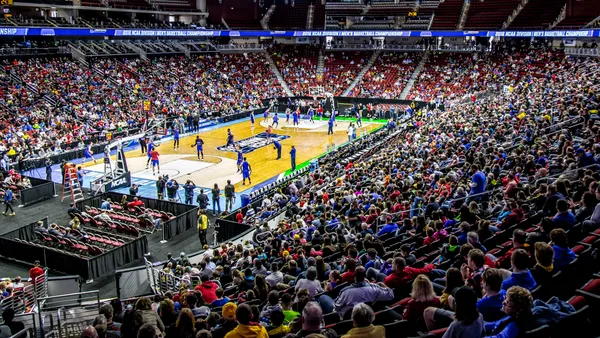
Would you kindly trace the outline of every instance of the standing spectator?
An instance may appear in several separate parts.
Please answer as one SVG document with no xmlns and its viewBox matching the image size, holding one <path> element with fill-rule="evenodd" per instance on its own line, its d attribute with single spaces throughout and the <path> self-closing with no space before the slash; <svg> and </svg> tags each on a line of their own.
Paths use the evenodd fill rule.
<svg viewBox="0 0 600 338">
<path fill-rule="evenodd" d="M 108 337 L 116 336 L 120 336 L 120 331 L 121 325 L 122 324 L 113 322 L 113 316 L 114 312 L 113 307 L 109 304 L 105 304 L 100 308 L 99 313 L 102 315 L 106 318 L 107 334 Z"/>
<path fill-rule="evenodd" d="M 163 200 L 164 198 L 164 194 L 166 185 L 166 181 L 164 177 L 159 175 L 156 183 L 157 193 L 157 197 L 159 200 Z"/>
<path fill-rule="evenodd" d="M 373 310 L 367 304 L 362 303 L 355 306 L 352 311 L 352 319 L 354 326 L 346 335 L 342 336 L 342 338 L 366 338 L 385 337 L 385 328 L 382 326 L 375 326 L 371 323 L 375 320 L 375 314 Z"/>
<path fill-rule="evenodd" d="M 193 204 L 194 190 L 196 187 L 195 183 L 193 181 L 189 180 L 188 180 L 184 186 L 185 198 L 185 203 L 188 204 Z"/>
<path fill-rule="evenodd" d="M 234 185 L 232 185 L 230 180 L 227 180 L 227 184 L 224 189 L 225 200 L 226 202 L 225 207 L 225 211 L 228 211 L 233 210 L 233 205 L 235 198 L 235 189 Z"/>
<path fill-rule="evenodd" d="M 206 211 L 203 209 L 199 209 L 198 212 L 198 224 L 197 226 L 198 230 L 198 234 L 201 245 L 203 246 L 207 244 L 207 230 L 210 222 L 207 215 L 206 216 Z"/>
<path fill-rule="evenodd" d="M 212 191 L 212 196 L 213 212 L 213 216 L 216 216 L 217 211 L 220 215 L 221 212 L 220 205 L 220 188 L 219 188 L 217 183 L 215 183 L 213 188 Z"/>
<path fill-rule="evenodd" d="M 14 196 L 12 191 L 9 187 L 8 189 L 6 189 L 3 197 L 3 201 L 5 205 L 5 210 L 1 213 L 5 216 L 10 208 L 10 212 L 9 215 L 11 216 L 15 216 L 15 213 L 13 208 L 12 205 L 11 206 Z"/>
<path fill-rule="evenodd" d="M 30 279 L 31 282 L 34 283 L 36 282 L 36 278 L 39 276 L 42 276 L 44 273 L 44 268 L 43 270 L 40 266 L 40 261 L 38 260 L 37 259 L 34 263 L 34 267 L 30 269 L 29 273 Z"/>
<path fill-rule="evenodd" d="M 208 206 L 209 202 L 208 201 L 208 197 L 205 193 L 204 195 L 204 190 L 201 188 L 196 200 L 198 204 L 200 209 L 202 209 L 206 210 Z"/>
</svg>

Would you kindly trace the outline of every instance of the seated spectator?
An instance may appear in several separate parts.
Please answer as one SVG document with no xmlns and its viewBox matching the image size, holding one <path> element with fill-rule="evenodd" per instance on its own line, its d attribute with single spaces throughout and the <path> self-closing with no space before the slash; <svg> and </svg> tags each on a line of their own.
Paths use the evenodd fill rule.
<svg viewBox="0 0 600 338">
<path fill-rule="evenodd" d="M 151 324 L 155 326 L 161 332 L 165 332 L 165 327 L 161 319 L 156 312 L 151 310 L 151 302 L 149 298 L 143 297 L 138 299 L 135 305 L 135 310 L 142 316 L 143 324 Z"/>
<path fill-rule="evenodd" d="M 505 315 L 502 311 L 502 306 L 505 295 L 503 291 L 501 291 L 502 283 L 502 275 L 499 270 L 492 268 L 485 270 L 482 276 L 482 284 L 484 295 L 477 303 L 477 309 L 482 314 L 485 322 L 498 320 L 504 317 Z"/>
<path fill-rule="evenodd" d="M 350 286 L 342 290 L 339 295 L 335 300 L 335 309 L 343 319 L 346 314 L 346 312 L 352 309 L 356 304 L 368 302 L 392 300 L 394 297 L 394 291 L 383 283 L 371 284 L 365 281 L 366 275 L 366 270 L 362 266 L 356 268 L 355 279 L 354 283 Z"/>
<path fill-rule="evenodd" d="M 530 271 L 537 285 L 547 285 L 552 279 L 552 277 L 555 272 L 555 268 L 553 263 L 554 257 L 554 249 L 548 244 L 544 242 L 537 242 L 534 246 L 535 250 L 535 254 L 536 264 Z"/>
<path fill-rule="evenodd" d="M 518 249 L 513 252 L 511 259 L 512 268 L 512 272 L 509 278 L 503 281 L 502 286 L 502 290 L 507 290 L 513 286 L 519 286 L 531 290 L 535 289 L 536 283 L 528 268 L 530 258 L 528 254 L 524 249 Z"/>
<path fill-rule="evenodd" d="M 415 255 L 411 253 L 411 246 L 407 244 L 403 244 L 400 248 L 400 253 L 402 258 L 403 257 L 404 258 L 407 266 L 411 266 L 416 263 L 416 259 Z"/>
<path fill-rule="evenodd" d="M 526 243 L 527 238 L 527 234 L 524 230 L 520 229 L 515 229 L 513 233 L 512 242 L 513 246 L 507 253 L 502 256 L 497 258 L 493 257 L 490 257 L 492 261 L 494 261 L 496 268 L 510 268 L 510 259 L 514 250 L 521 248 L 527 251 L 529 250 L 529 244 Z"/>
<path fill-rule="evenodd" d="M 406 284 L 415 277 L 420 274 L 429 274 L 433 269 L 435 265 L 430 264 L 423 268 L 417 268 L 407 267 L 405 259 L 401 257 L 395 257 L 392 266 L 392 273 L 388 275 L 383 274 L 374 269 L 369 269 L 368 273 L 368 277 L 370 280 L 374 280 L 378 282 L 383 282 L 388 288 L 396 288 Z"/>
<path fill-rule="evenodd" d="M 502 229 L 506 229 L 523 221 L 525 212 L 522 208 L 520 208 L 517 202 L 512 200 L 507 204 L 511 212 L 506 216 L 498 226 L 498 228 Z M 492 227 L 489 228 L 493 230 Z"/>
<path fill-rule="evenodd" d="M 270 320 L 272 312 L 276 310 L 284 311 L 279 303 L 279 292 L 275 290 L 274 290 L 269 293 L 267 300 L 267 303 L 260 314 L 261 320 L 264 318 Z"/>
<path fill-rule="evenodd" d="M 94 326 L 86 326 L 82 332 L 80 336 L 82 338 L 99 338 L 99 336 Z M 139 336 L 136 329 L 136 333 L 135 335 L 139 337 Z M 155 337 L 150 337 L 153 338 Z"/>
<path fill-rule="evenodd" d="M 284 324 L 285 315 L 283 313 L 281 309 L 274 309 L 270 315 L 271 326 L 267 329 L 269 338 L 280 337 L 286 334 L 290 333 L 290 327 Z"/>
<path fill-rule="evenodd" d="M 375 326 L 372 324 L 375 319 L 375 314 L 373 310 L 367 304 L 362 303 L 357 305 L 353 308 L 351 317 L 353 322 L 354 326 L 349 332 L 341 337 L 344 338 L 356 338 L 379 337 L 385 337 L 385 328 L 382 326 Z"/>
<path fill-rule="evenodd" d="M 222 311 L 222 319 L 220 323 L 217 327 L 212 330 L 213 338 L 223 338 L 230 332 L 236 328 L 238 324 L 236 320 L 236 314 L 237 306 L 235 303 L 229 302 L 223 306 Z"/>
<path fill-rule="evenodd" d="M 355 278 L 355 271 L 357 263 L 355 259 L 351 258 L 350 258 L 346 260 L 345 265 L 347 271 L 341 275 L 342 279 L 342 282 L 352 282 Z"/>
<path fill-rule="evenodd" d="M 145 206 L 144 205 L 143 201 L 139 200 L 138 197 L 134 197 L 132 201 L 126 204 L 127 208 L 141 207 Z"/>
<path fill-rule="evenodd" d="M 166 337 L 195 338 L 195 334 L 196 334 L 194 325 L 195 321 L 193 312 L 189 308 L 185 308 L 181 310 L 181 311 L 175 324 L 169 327 L 166 333 Z"/>
<path fill-rule="evenodd" d="M 250 306 L 246 304 L 242 304 L 237 307 L 236 312 L 236 318 L 238 322 L 238 326 L 228 333 L 224 338 L 269 338 L 266 330 L 262 325 L 255 325 L 259 318 L 253 318 L 252 310 Z"/>
<path fill-rule="evenodd" d="M 175 313 L 175 306 L 174 302 L 170 299 L 166 298 L 167 299 L 162 300 L 159 307 L 159 314 L 162 321 L 165 326 L 165 327 L 169 327 L 170 325 L 174 324 L 177 318 L 176 314 Z"/>
<path fill-rule="evenodd" d="M 440 299 L 440 305 L 447 309 L 452 309 L 452 307 L 449 303 L 449 298 L 457 288 L 464 286 L 465 283 L 463 279 L 459 269 L 455 268 L 449 268 L 446 273 L 446 279 L 445 281 L 446 285 L 443 290 Z M 436 285 L 437 284 L 433 283 L 434 289 L 436 289 Z"/>
<path fill-rule="evenodd" d="M 487 252 L 487 249 L 480 243 L 479 236 L 477 232 L 472 231 L 467 234 L 467 243 L 471 244 L 473 247 L 473 248 L 481 250 L 483 252 Z"/>
<path fill-rule="evenodd" d="M 281 298 L 281 304 L 284 316 L 285 316 L 284 321 L 285 324 L 289 324 L 290 322 L 296 318 L 300 317 L 300 313 L 297 312 L 292 309 L 293 302 L 292 301 L 292 295 L 288 294 L 289 293 L 284 293 Z"/>
<path fill-rule="evenodd" d="M 583 222 L 588 218 L 592 216 L 595 208 L 598 203 L 598 201 L 595 196 L 594 192 L 587 191 L 582 194 L 580 202 L 580 207 L 577 212 L 575 216 L 576 223 Z"/>
<path fill-rule="evenodd" d="M 575 253 L 568 247 L 567 235 L 564 229 L 555 229 L 550 232 L 550 238 L 553 250 L 554 250 L 554 268 L 558 270 L 562 269 L 575 259 L 576 257 Z"/>
<path fill-rule="evenodd" d="M 223 288 L 220 288 L 220 287 L 215 290 L 215 295 L 218 298 L 211 303 L 211 307 L 215 308 L 216 307 L 221 307 L 230 301 L 231 300 L 227 297 L 223 297 L 224 292 Z"/>
<path fill-rule="evenodd" d="M 305 279 L 299 279 L 296 283 L 295 288 L 296 292 L 302 289 L 307 289 L 310 297 L 314 297 L 318 293 L 323 292 L 320 281 L 316 280 L 317 274 L 317 269 L 312 266 L 308 268 Z"/>
<path fill-rule="evenodd" d="M 517 337 L 521 334 L 533 328 L 535 323 L 532 311 L 533 302 L 533 298 L 529 290 L 518 286 L 514 286 L 508 289 L 503 305 L 502 310 L 509 317 L 493 322 L 485 323 L 486 334 L 496 337 L 505 337 L 512 338 Z"/>
<path fill-rule="evenodd" d="M 94 328 L 95 328 L 99 338 L 106 338 L 107 336 L 107 323 L 106 318 L 104 315 L 100 314 L 100 315 L 96 316 L 92 324 Z M 112 337 L 119 337 L 117 336 L 113 334 Z"/>
<path fill-rule="evenodd" d="M 574 214 L 569 210 L 569 204 L 567 200 L 561 199 L 556 202 L 557 213 L 552 219 L 554 229 L 559 228 L 566 230 L 570 229 L 576 223 L 576 219 Z"/>
<path fill-rule="evenodd" d="M 25 325 L 19 321 L 14 321 L 15 313 L 12 307 L 8 307 L 3 310 L 2 314 L 2 318 L 4 322 L 1 326 L 5 326 L 9 328 L 9 336 L 13 336 L 16 338 L 24 338 L 28 336 L 26 332 L 18 336 L 15 336 L 16 334 L 25 329 Z"/>
<path fill-rule="evenodd" d="M 111 204 L 111 200 L 109 197 L 107 200 L 103 200 L 100 207 L 101 210 L 112 210 Z"/>
<path fill-rule="evenodd" d="M 472 338 L 483 337 L 485 333 L 483 317 L 479 312 L 476 305 L 477 301 L 477 297 L 475 293 L 471 288 L 465 287 L 461 287 L 454 293 L 455 305 L 456 310 L 454 316 L 454 320 L 450 325 L 442 338 Z"/>
<path fill-rule="evenodd" d="M 113 321 L 113 308 L 110 304 L 106 304 L 102 306 L 101 306 L 98 312 L 106 318 L 107 336 L 108 337 L 118 337 L 120 336 L 120 332 L 121 324 Z"/>
<path fill-rule="evenodd" d="M 337 338 L 337 334 L 333 330 L 329 329 L 322 329 L 324 323 L 323 314 L 321 307 L 318 302 L 311 301 L 307 303 L 302 311 L 302 315 L 300 318 L 301 328 L 302 329 L 295 334 L 288 336 L 290 338 L 301 338 L 306 337 L 312 334 L 317 334 L 325 336 L 327 338 Z"/>
<path fill-rule="evenodd" d="M 278 264 L 274 262 L 272 262 L 270 268 L 271 266 L 271 272 L 265 279 L 265 280 L 270 286 L 274 288 L 278 284 L 283 282 L 283 274 L 278 268 Z"/>
<path fill-rule="evenodd" d="M 141 326 L 137 332 L 137 338 L 158 338 L 159 336 L 157 333 L 156 329 L 153 325 L 149 324 L 145 324 Z"/>
<path fill-rule="evenodd" d="M 420 327 L 424 326 L 423 315 L 424 310 L 429 307 L 440 307 L 441 305 L 440 301 L 436 296 L 434 292 L 433 287 L 426 275 L 418 275 L 415 279 L 412 286 L 411 298 L 407 305 L 403 316 L 404 320 L 411 322 L 416 327 Z"/>
<path fill-rule="evenodd" d="M 208 275 L 205 274 L 201 276 L 201 284 L 197 285 L 194 289 L 200 291 L 202 294 L 203 301 L 211 305 L 213 301 L 217 300 L 216 290 L 219 288 L 218 284 L 210 280 Z"/>
<path fill-rule="evenodd" d="M 367 251 L 367 258 L 368 260 L 366 264 L 364 265 L 365 269 L 371 268 L 380 269 L 382 263 L 381 259 L 378 255 L 377 257 L 377 252 L 374 248 L 369 248 Z"/>
<path fill-rule="evenodd" d="M 467 286 L 472 287 L 478 295 L 479 298 L 482 294 L 482 284 L 481 286 L 482 275 L 489 266 L 484 265 L 485 261 L 485 256 L 479 249 L 473 249 L 469 251 L 467 259 L 467 263 L 461 266 L 461 273 L 465 281 Z"/>
</svg>

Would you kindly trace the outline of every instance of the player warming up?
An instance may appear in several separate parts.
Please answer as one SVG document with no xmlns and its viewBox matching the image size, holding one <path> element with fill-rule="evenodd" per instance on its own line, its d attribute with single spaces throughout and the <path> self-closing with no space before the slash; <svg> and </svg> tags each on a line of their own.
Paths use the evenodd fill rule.
<svg viewBox="0 0 600 338">
<path fill-rule="evenodd" d="M 239 172 L 241 171 L 241 167 L 244 157 L 243 158 L 243 153 L 240 148 L 236 148 L 237 156 L 237 160 L 236 164 L 238 169 L 237 172 Z"/>
<path fill-rule="evenodd" d="M 251 183 L 252 185 L 250 176 L 251 174 L 251 167 L 246 158 L 244 156 L 243 161 L 241 166 L 243 178 L 243 182 L 242 185 L 245 185 L 246 178 L 248 181 L 251 186 Z"/>
<path fill-rule="evenodd" d="M 178 127 L 174 127 L 173 131 L 174 145 L 173 150 L 179 150 L 180 142 L 180 132 Z"/>
<path fill-rule="evenodd" d="M 234 140 L 234 136 L 229 128 L 227 131 L 227 141 L 226 146 L 233 146 L 235 145 Z"/>
<path fill-rule="evenodd" d="M 155 175 L 155 169 L 158 169 L 158 174 L 160 174 L 159 155 L 159 153 L 155 150 L 157 149 L 153 149 L 153 150 L 149 152 L 152 162 L 152 165 L 153 175 Z"/>
<path fill-rule="evenodd" d="M 252 111 L 251 110 L 250 115 L 251 129 L 254 129 L 255 119 L 254 112 Z"/>
<path fill-rule="evenodd" d="M 91 144 L 87 144 L 85 148 L 84 153 L 86 160 L 91 158 L 94 162 L 95 163 L 97 163 L 96 159 L 93 156 L 94 153 L 93 152 L 91 149 Z"/>
<path fill-rule="evenodd" d="M 278 128 L 278 124 L 279 120 L 278 114 L 274 114 L 273 117 L 273 122 L 271 126 L 272 127 L 276 129 Z"/>
<path fill-rule="evenodd" d="M 203 149 L 203 145 L 204 143 L 202 139 L 198 136 L 197 135 L 194 144 L 193 143 L 191 147 L 194 147 L 195 145 L 197 152 L 197 157 L 200 162 L 201 159 L 204 160 Z"/>
<path fill-rule="evenodd" d="M 298 107 L 293 113 L 293 127 L 294 125 L 297 131 L 299 127 L 299 121 L 300 111 Z"/>
<path fill-rule="evenodd" d="M 149 140 L 148 144 L 147 145 L 147 155 L 148 157 L 146 165 L 146 169 L 148 169 L 149 164 L 152 159 L 151 154 L 150 154 L 155 148 L 155 146 L 152 140 Z"/>
<path fill-rule="evenodd" d="M 285 120 L 286 125 L 289 125 L 290 121 L 290 119 L 291 109 L 288 107 L 285 112 L 286 116 L 286 122 Z"/>
</svg>

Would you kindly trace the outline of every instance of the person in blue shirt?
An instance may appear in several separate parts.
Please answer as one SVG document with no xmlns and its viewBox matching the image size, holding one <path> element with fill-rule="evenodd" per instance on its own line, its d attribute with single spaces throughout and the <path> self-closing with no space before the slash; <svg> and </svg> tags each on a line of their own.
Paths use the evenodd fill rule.
<svg viewBox="0 0 600 338">
<path fill-rule="evenodd" d="M 279 160 L 281 157 L 281 153 L 282 147 L 280 143 L 276 140 L 273 141 L 274 149 L 278 150 L 277 151 L 277 156 L 276 160 Z"/>
<path fill-rule="evenodd" d="M 85 146 L 84 154 L 86 159 L 86 160 L 91 158 L 94 162 L 95 163 L 97 163 L 96 159 L 93 156 L 94 153 L 93 152 L 91 149 L 91 144 L 89 144 Z"/>
<path fill-rule="evenodd" d="M 535 320 L 532 312 L 533 302 L 533 298 L 529 290 L 518 286 L 513 286 L 507 291 L 505 300 L 503 302 L 502 311 L 509 316 L 494 322 L 489 322 L 485 323 L 486 334 L 490 337 L 505 338 L 516 338 L 521 333 L 528 331 L 535 327 Z"/>
<path fill-rule="evenodd" d="M 236 149 L 237 157 L 237 159 L 236 164 L 238 168 L 237 172 L 240 172 L 241 170 L 242 163 L 244 159 L 243 154 L 243 153 L 240 148 Z"/>
<path fill-rule="evenodd" d="M 310 107 L 308 113 L 309 117 L 309 121 L 313 123 L 314 123 L 314 111 L 312 107 Z"/>
<path fill-rule="evenodd" d="M 564 229 L 557 228 L 552 230 L 549 235 L 552 247 L 554 251 L 554 269 L 560 270 L 565 267 L 574 260 L 575 260 L 576 256 L 574 252 L 568 247 L 567 235 Z"/>
<path fill-rule="evenodd" d="M 293 122 L 293 126 L 295 126 L 297 130 L 299 126 L 299 120 L 300 112 L 298 107 L 292 114 Z"/>
<path fill-rule="evenodd" d="M 479 170 L 479 166 L 476 164 L 472 164 L 471 169 L 472 177 L 470 185 L 471 189 L 469 195 L 473 195 L 481 193 L 485 191 L 486 183 L 487 179 L 485 174 Z M 479 200 L 482 196 L 477 196 L 471 199 L 471 197 L 466 203 L 468 204 L 472 200 Z"/>
<path fill-rule="evenodd" d="M 589 153 L 588 153 L 582 148 L 578 148 L 575 153 L 577 158 L 578 158 L 578 167 L 583 167 L 595 164 L 596 161 L 595 161 L 593 152 Z"/>
<path fill-rule="evenodd" d="M 196 139 L 192 147 L 196 146 L 197 152 L 197 157 L 199 161 L 201 159 L 204 160 L 203 149 L 203 145 L 204 143 L 200 136 L 196 136 Z"/>
<path fill-rule="evenodd" d="M 106 200 L 103 200 L 100 207 L 101 210 L 111 210 L 112 208 L 110 203 L 110 199 Z"/>
<path fill-rule="evenodd" d="M 184 186 L 185 198 L 185 204 L 193 204 L 194 190 L 196 187 L 196 186 L 193 181 L 189 180 L 188 180 Z"/>
<path fill-rule="evenodd" d="M 395 223 L 390 223 L 392 224 L 387 224 L 383 226 L 379 232 L 377 233 L 377 237 L 379 237 L 385 234 L 390 233 L 396 232 L 398 229 L 398 225 Z"/>
<path fill-rule="evenodd" d="M 333 129 L 333 127 L 335 123 L 335 111 L 334 111 L 331 116 L 328 122 L 328 135 L 333 134 L 334 134 Z"/>
<path fill-rule="evenodd" d="M 251 184 L 251 180 L 250 176 L 251 172 L 251 167 L 249 163 L 247 161 L 246 157 L 244 157 L 242 162 L 241 167 L 243 178 L 243 185 L 245 185 L 245 182 L 247 178 L 249 183 L 250 184 Z"/>
<path fill-rule="evenodd" d="M 279 119 L 278 114 L 274 114 L 273 117 L 273 121 L 271 127 L 276 129 L 277 127 L 278 129 L 278 123 Z"/>
<path fill-rule="evenodd" d="M 559 199 L 556 204 L 557 213 L 552 219 L 553 228 L 559 228 L 567 230 L 574 226 L 576 223 L 576 218 L 574 214 L 569 210 L 569 203 L 564 199 Z"/>
<path fill-rule="evenodd" d="M 5 211 L 1 214 L 6 215 L 8 212 L 10 208 L 10 212 L 9 215 L 11 216 L 15 216 L 15 213 L 13 208 L 11 204 L 13 200 L 14 196 L 12 190 L 10 189 L 6 189 L 6 190 L 3 197 L 3 201 L 5 205 Z"/>
<path fill-rule="evenodd" d="M 296 168 L 296 151 L 295 146 L 292 145 L 290 152 L 289 152 L 291 160 L 291 168 L 293 172 Z"/>
<path fill-rule="evenodd" d="M 291 112 L 290 108 L 286 108 L 285 114 L 286 116 L 286 125 L 289 125 L 290 120 L 290 116 Z"/>
<path fill-rule="evenodd" d="M 250 114 L 249 118 L 250 116 L 251 127 L 254 128 L 255 120 L 254 111 L 251 111 Z"/>
<path fill-rule="evenodd" d="M 146 169 L 148 169 L 149 164 L 152 158 L 151 157 L 150 153 L 155 147 L 154 143 L 150 140 L 147 145 L 147 150 L 146 148 L 147 155 L 148 159 L 147 157 Z"/>
<path fill-rule="evenodd" d="M 78 166 L 77 169 L 76 173 L 77 179 L 79 183 L 81 189 L 83 186 L 83 178 L 84 174 L 81 166 Z"/>
<path fill-rule="evenodd" d="M 499 320 L 505 317 L 507 315 L 502 310 L 505 293 L 501 288 L 502 282 L 502 275 L 498 269 L 493 268 L 489 268 L 482 274 L 482 286 L 485 291 L 485 295 L 477 302 L 477 308 L 482 315 L 485 321 L 488 322 Z"/>
<path fill-rule="evenodd" d="M 268 125 L 269 114 L 270 116 L 270 111 L 271 110 L 267 109 L 263 112 L 263 116 L 266 124 L 267 123 Z"/>
<path fill-rule="evenodd" d="M 513 286 L 519 286 L 524 288 L 528 290 L 533 290 L 537 285 L 537 284 L 528 268 L 530 260 L 529 254 L 523 249 L 515 249 L 511 256 L 511 262 L 513 270 L 509 278 L 502 282 L 502 290 L 507 290 Z"/>
<path fill-rule="evenodd" d="M 227 131 L 227 140 L 226 147 L 230 146 L 234 146 L 234 136 L 229 128 Z"/>
<path fill-rule="evenodd" d="M 377 256 L 377 251 L 373 248 L 369 248 L 367 251 L 368 261 L 365 265 L 365 269 L 373 268 L 377 270 L 381 268 L 382 263 L 382 259 L 381 258 Z"/>
<path fill-rule="evenodd" d="M 179 128 L 175 128 L 173 129 L 174 145 L 174 150 L 179 150 L 180 137 L 180 133 Z"/>
</svg>

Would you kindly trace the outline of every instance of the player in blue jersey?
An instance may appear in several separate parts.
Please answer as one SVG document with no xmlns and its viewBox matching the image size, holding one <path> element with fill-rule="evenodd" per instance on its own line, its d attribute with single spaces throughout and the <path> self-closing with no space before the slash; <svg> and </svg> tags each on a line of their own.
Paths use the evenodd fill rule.
<svg viewBox="0 0 600 338">
<path fill-rule="evenodd" d="M 278 114 L 274 114 L 273 117 L 273 122 L 271 126 L 272 127 L 276 129 L 278 127 L 278 123 L 279 119 Z"/>
<path fill-rule="evenodd" d="M 298 107 L 293 113 L 292 115 L 293 119 L 293 124 L 298 130 L 299 124 L 299 120 L 300 112 Z"/>
<path fill-rule="evenodd" d="M 250 115 L 251 128 L 254 128 L 255 120 L 254 112 L 252 111 L 251 110 Z"/>
<path fill-rule="evenodd" d="M 146 169 L 148 169 L 148 167 L 152 158 L 151 157 L 150 153 L 153 149 L 154 151 L 155 146 L 152 140 L 150 139 L 147 145 L 147 157 Z"/>
<path fill-rule="evenodd" d="M 198 136 L 196 136 L 196 139 L 194 143 L 191 147 L 193 147 L 195 146 L 197 150 L 197 156 L 198 160 L 204 160 L 203 149 L 203 145 L 204 143 L 202 139 Z M 201 156 L 203 157 L 200 157 Z"/>
<path fill-rule="evenodd" d="M 357 127 L 362 127 L 362 115 L 360 110 L 357 110 L 356 115 L 357 120 L 356 121 Z"/>
<path fill-rule="evenodd" d="M 174 143 L 174 147 L 173 150 L 179 150 L 180 137 L 180 133 L 179 128 L 175 127 L 173 130 Z"/>
<path fill-rule="evenodd" d="M 268 124 L 269 117 L 270 113 L 270 109 L 266 109 L 263 114 L 263 115 L 265 122 L 266 123 Z"/>
<path fill-rule="evenodd" d="M 245 185 L 246 178 L 247 179 L 248 179 L 249 184 L 251 184 L 251 180 L 250 175 L 252 170 L 250 164 L 248 163 L 246 158 L 244 156 L 243 161 L 241 167 L 242 172 L 243 176 L 243 185 Z"/>
<path fill-rule="evenodd" d="M 328 135 L 333 134 L 334 134 L 333 129 L 335 122 L 335 112 L 336 111 L 332 112 L 331 116 L 328 122 Z"/>
<path fill-rule="evenodd" d="M 227 131 L 227 140 L 226 147 L 231 146 L 229 145 L 233 146 L 235 145 L 234 140 L 234 136 L 229 128 Z"/>
<path fill-rule="evenodd" d="M 308 113 L 309 117 L 309 121 L 313 123 L 314 123 L 314 111 L 312 107 L 310 107 Z"/>
<path fill-rule="evenodd" d="M 239 172 L 241 171 L 241 167 L 244 157 L 243 158 L 243 153 L 241 149 L 237 148 L 236 150 L 237 154 L 237 160 L 236 164 L 238 168 L 237 172 Z"/>
<path fill-rule="evenodd" d="M 91 149 L 91 143 L 85 146 L 84 154 L 86 159 L 86 161 L 91 158 L 94 162 L 95 163 L 97 163 L 96 159 L 93 156 L 94 153 L 93 152 Z"/>
</svg>

